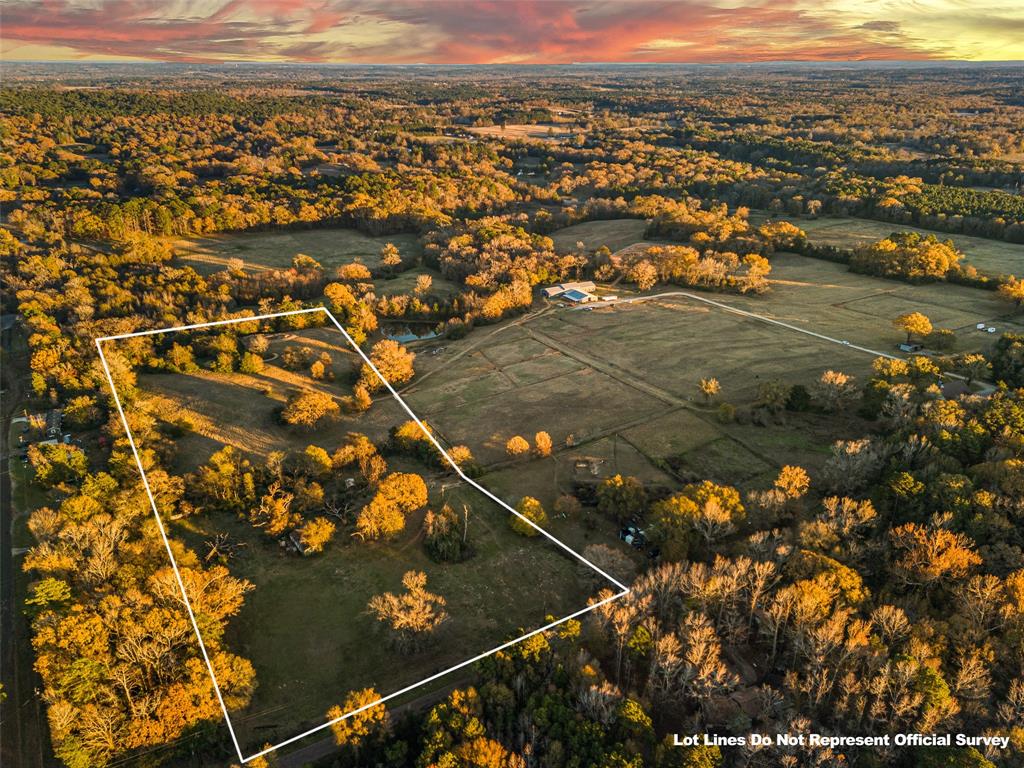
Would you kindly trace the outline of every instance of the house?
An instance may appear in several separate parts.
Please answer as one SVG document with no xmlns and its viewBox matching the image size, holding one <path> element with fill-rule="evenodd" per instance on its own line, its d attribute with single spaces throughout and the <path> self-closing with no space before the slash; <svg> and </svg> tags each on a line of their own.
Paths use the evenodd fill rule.
<svg viewBox="0 0 1024 768">
<path fill-rule="evenodd" d="M 62 411 L 59 409 L 52 409 L 46 415 L 46 431 L 48 436 L 53 437 L 60 435 L 62 428 Z"/>
<path fill-rule="evenodd" d="M 558 298 L 577 304 L 588 303 L 597 300 L 597 297 L 588 292 L 577 289 L 570 289 L 559 296 Z"/>
<path fill-rule="evenodd" d="M 569 282 L 555 285 L 544 288 L 542 292 L 545 298 L 556 298 L 569 291 L 574 290 L 591 293 L 596 287 L 592 281 L 581 281 L 579 282 Z"/>
<path fill-rule="evenodd" d="M 563 295 L 570 291 L 577 291 L 585 294 L 589 294 L 595 290 L 596 286 L 592 281 L 583 281 L 579 282 L 568 282 L 547 287 L 542 290 L 542 295 L 546 298 L 550 299 L 563 297 Z"/>
<path fill-rule="evenodd" d="M 923 348 L 922 344 L 912 343 L 901 343 L 897 346 L 899 350 L 906 353 L 915 353 L 920 352 Z"/>
</svg>

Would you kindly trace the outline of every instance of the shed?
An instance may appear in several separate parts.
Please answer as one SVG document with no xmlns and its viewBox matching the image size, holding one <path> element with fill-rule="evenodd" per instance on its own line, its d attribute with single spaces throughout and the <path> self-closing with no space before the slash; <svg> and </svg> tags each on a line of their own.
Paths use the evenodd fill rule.
<svg viewBox="0 0 1024 768">
<path fill-rule="evenodd" d="M 560 295 L 559 298 L 575 303 L 587 303 L 596 300 L 596 297 L 592 294 L 588 292 L 576 289 L 571 289 Z"/>
</svg>

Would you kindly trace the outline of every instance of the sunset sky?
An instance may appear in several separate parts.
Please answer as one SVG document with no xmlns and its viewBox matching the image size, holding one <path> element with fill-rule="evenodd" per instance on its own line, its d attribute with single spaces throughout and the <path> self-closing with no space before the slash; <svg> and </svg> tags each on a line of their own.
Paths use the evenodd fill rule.
<svg viewBox="0 0 1024 768">
<path fill-rule="evenodd" d="M 1024 0 L 377 0 L 1 0 L 0 5 L 0 56 L 5 60 L 139 60 L 184 62 L 273 61 L 340 63 L 506 63 L 535 64 L 583 62 L 730 62 L 779 60 L 949 59 L 1024 60 Z"/>
</svg>

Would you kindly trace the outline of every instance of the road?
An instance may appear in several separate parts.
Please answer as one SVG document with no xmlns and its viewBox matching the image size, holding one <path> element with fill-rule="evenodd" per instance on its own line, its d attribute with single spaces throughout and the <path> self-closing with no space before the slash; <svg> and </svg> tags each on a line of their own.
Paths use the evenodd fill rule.
<svg viewBox="0 0 1024 768">
<path fill-rule="evenodd" d="M 31 656 L 22 652 L 22 642 L 27 643 L 25 618 L 18 612 L 13 544 L 14 511 L 9 458 L 8 454 L 12 447 L 7 445 L 12 419 L 23 403 L 25 374 L 28 370 L 27 352 L 23 347 L 16 324 L 3 328 L 0 337 L 3 361 L 0 379 L 2 394 L 0 398 L 0 438 L 0 679 L 6 698 L 0 705 L 0 762 L 7 768 L 38 768 L 46 764 L 41 748 L 45 742 L 40 703 L 34 692 L 38 680 L 31 666 Z"/>
</svg>

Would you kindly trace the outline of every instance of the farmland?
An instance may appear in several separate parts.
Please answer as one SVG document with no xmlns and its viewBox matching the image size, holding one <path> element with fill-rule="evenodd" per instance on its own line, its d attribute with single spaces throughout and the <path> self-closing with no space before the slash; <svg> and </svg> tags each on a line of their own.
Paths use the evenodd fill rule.
<svg viewBox="0 0 1024 768">
<path fill-rule="evenodd" d="M 895 232 L 916 232 L 924 235 L 933 234 L 941 240 L 952 240 L 955 246 L 964 253 L 964 260 L 984 273 L 995 276 L 1011 274 L 1024 275 L 1024 245 L 1010 243 L 998 240 L 926 230 L 898 224 L 858 218 L 842 217 L 800 218 L 781 215 L 772 218 L 787 220 L 804 230 L 812 243 L 843 248 L 854 248 L 872 243 Z M 768 214 L 761 212 L 751 212 L 751 221 L 759 223 L 768 218 Z"/>
<path fill-rule="evenodd" d="M 559 251 L 575 251 L 579 242 L 583 242 L 585 250 L 592 251 L 604 245 L 614 252 L 642 240 L 646 222 L 641 219 L 612 219 L 610 220 L 597 220 L 584 222 L 560 229 L 551 235 L 556 247 Z"/>
<path fill-rule="evenodd" d="M 246 270 L 255 272 L 266 269 L 282 269 L 290 267 L 295 256 L 301 253 L 311 257 L 329 270 L 348 262 L 359 261 L 370 267 L 378 265 L 380 251 L 386 243 L 394 243 L 405 258 L 417 257 L 421 252 L 421 247 L 415 235 L 401 234 L 378 237 L 371 237 L 355 230 L 342 228 L 319 228 L 313 229 L 223 234 L 174 240 L 171 244 L 181 261 L 206 274 L 225 269 L 235 259 L 241 260 Z"/>
</svg>

